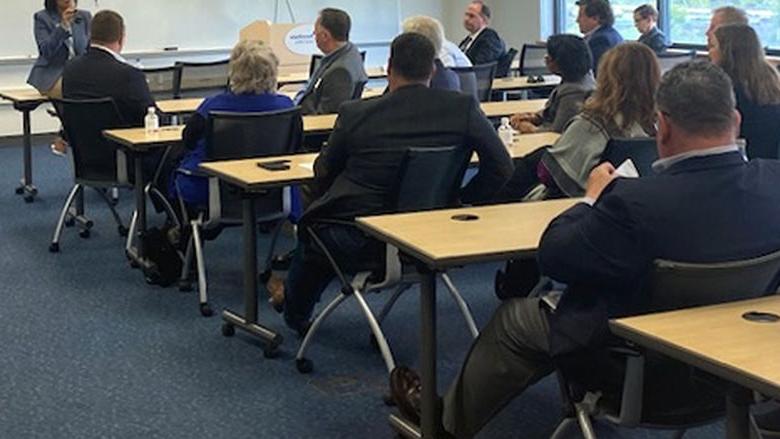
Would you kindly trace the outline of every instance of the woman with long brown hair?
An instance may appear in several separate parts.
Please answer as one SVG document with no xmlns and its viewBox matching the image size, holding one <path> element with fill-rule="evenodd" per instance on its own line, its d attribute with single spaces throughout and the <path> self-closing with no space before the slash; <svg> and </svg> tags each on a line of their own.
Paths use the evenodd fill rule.
<svg viewBox="0 0 780 439">
<path fill-rule="evenodd" d="M 763 47 L 756 32 L 748 25 L 734 24 L 722 26 L 716 29 L 709 50 L 711 61 L 723 68 L 732 80 L 737 101 L 737 107 L 742 117 L 740 137 L 747 141 L 747 153 L 749 158 L 778 158 L 778 144 L 780 140 L 780 74 L 777 69 L 766 61 Z"/>
<path fill-rule="evenodd" d="M 660 69 L 654 52 L 642 43 L 631 42 L 619 45 L 606 53 L 599 63 L 599 75 L 594 93 L 584 104 L 582 112 L 571 120 L 558 140 L 551 147 L 538 150 L 521 159 L 511 180 L 498 197 L 500 201 L 528 200 L 566 196 L 575 197 L 583 195 L 590 171 L 601 161 L 601 157 L 610 139 L 654 136 L 655 112 L 654 95 L 660 81 Z"/>
</svg>

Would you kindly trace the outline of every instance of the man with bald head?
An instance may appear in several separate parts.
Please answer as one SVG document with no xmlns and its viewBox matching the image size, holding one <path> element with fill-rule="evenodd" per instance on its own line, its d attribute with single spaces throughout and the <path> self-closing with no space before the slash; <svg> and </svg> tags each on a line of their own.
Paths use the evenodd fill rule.
<svg viewBox="0 0 780 439">
<path fill-rule="evenodd" d="M 460 43 L 459 47 L 471 61 L 475 65 L 497 62 L 506 52 L 505 45 L 496 31 L 489 27 L 491 16 L 491 11 L 488 5 L 480 1 L 472 1 L 468 6 L 464 14 L 464 27 L 470 34 Z"/>
<path fill-rule="evenodd" d="M 780 250 L 780 190 L 780 162 L 773 160 L 745 160 L 735 143 L 740 122 L 730 77 L 718 67 L 708 62 L 689 62 L 678 65 L 665 74 L 657 93 L 658 143 L 659 160 L 652 166 L 658 175 L 651 178 L 619 178 L 609 162 L 594 168 L 587 185 L 586 198 L 551 222 L 539 244 L 538 259 L 541 273 L 568 286 L 559 298 L 516 298 L 503 302 L 474 343 L 459 374 L 442 401 L 441 437 L 470 438 L 477 434 L 492 417 L 528 387 L 554 371 L 554 359 L 566 356 L 591 366 L 593 379 L 607 379 L 611 376 L 588 363 L 601 354 L 609 339 L 608 319 L 647 312 L 648 297 L 642 288 L 656 259 L 695 263 L 714 263 L 756 258 Z M 409 368 L 399 367 L 391 375 L 391 391 L 403 414 L 413 421 L 419 420 L 419 378 Z"/>
<path fill-rule="evenodd" d="M 732 6 L 724 6 L 714 10 L 709 26 L 706 32 L 707 42 L 709 47 L 712 38 L 716 29 L 722 26 L 734 24 L 748 25 L 748 20 L 745 10 Z"/>
</svg>

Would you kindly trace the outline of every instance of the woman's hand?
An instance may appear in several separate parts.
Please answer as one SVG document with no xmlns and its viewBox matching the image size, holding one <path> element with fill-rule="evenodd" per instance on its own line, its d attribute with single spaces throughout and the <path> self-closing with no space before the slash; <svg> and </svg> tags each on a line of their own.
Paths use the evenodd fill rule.
<svg viewBox="0 0 780 439">
<path fill-rule="evenodd" d="M 77 9 L 73 6 L 63 11 L 61 15 L 61 25 L 67 29 L 71 29 L 70 28 L 75 18 L 77 13 Z"/>
</svg>

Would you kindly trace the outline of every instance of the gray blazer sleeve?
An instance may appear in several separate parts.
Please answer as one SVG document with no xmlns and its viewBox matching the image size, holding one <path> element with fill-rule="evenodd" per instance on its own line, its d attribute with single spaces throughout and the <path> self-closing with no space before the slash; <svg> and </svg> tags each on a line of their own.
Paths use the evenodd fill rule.
<svg viewBox="0 0 780 439">
<path fill-rule="evenodd" d="M 303 113 L 306 114 L 325 114 L 336 113 L 342 103 L 351 99 L 355 85 L 352 79 L 350 72 L 345 68 L 332 68 L 322 78 L 315 91 L 308 96 L 301 104 Z"/>
<path fill-rule="evenodd" d="M 564 91 L 558 95 L 558 99 L 557 108 L 553 120 L 546 126 L 547 130 L 555 132 L 562 133 L 568 122 L 581 111 L 583 103 L 585 97 L 585 93 L 580 91 L 574 91 L 566 92 Z"/>
<path fill-rule="evenodd" d="M 52 21 L 49 16 L 44 13 L 36 13 L 34 17 L 34 33 L 40 57 L 47 59 L 53 58 L 56 53 L 60 50 L 67 50 L 65 46 L 65 40 L 69 38 L 70 34 L 67 30 Z"/>
</svg>

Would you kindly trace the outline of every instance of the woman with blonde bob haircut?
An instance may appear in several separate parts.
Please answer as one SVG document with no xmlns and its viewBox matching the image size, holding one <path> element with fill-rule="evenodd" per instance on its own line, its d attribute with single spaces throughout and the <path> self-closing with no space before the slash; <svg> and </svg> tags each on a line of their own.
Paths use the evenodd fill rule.
<svg viewBox="0 0 780 439">
<path fill-rule="evenodd" d="M 739 136 L 745 139 L 747 146 L 747 154 L 749 158 L 764 158 L 777 159 L 780 138 L 780 74 L 777 69 L 766 61 L 763 47 L 754 29 L 745 24 L 732 24 L 718 27 L 714 32 L 709 51 L 712 62 L 721 67 L 732 80 L 738 109 L 742 117 Z"/>
<path fill-rule="evenodd" d="M 255 113 L 285 109 L 293 107 L 293 101 L 285 96 L 277 94 L 278 59 L 269 46 L 260 41 L 241 41 L 231 51 L 229 66 L 229 90 L 205 99 L 196 112 L 188 121 L 183 133 L 183 141 L 188 151 L 180 162 L 179 168 L 185 171 L 195 172 L 199 165 L 206 157 L 205 133 L 210 112 L 219 111 Z M 176 173 L 171 180 L 175 186 L 169 188 L 170 195 L 175 198 L 177 191 L 186 205 L 195 209 L 206 207 L 208 202 L 208 179 L 199 176 Z"/>
<path fill-rule="evenodd" d="M 608 142 L 614 138 L 629 138 L 651 136 L 655 135 L 655 104 L 654 95 L 660 82 L 660 70 L 655 53 L 645 45 L 635 42 L 621 44 L 608 51 L 600 60 L 596 88 L 593 94 L 585 103 L 581 113 L 573 118 L 565 128 L 560 138 L 551 147 L 540 149 L 523 158 L 516 166 L 515 174 L 507 187 L 503 190 L 500 198 L 505 200 L 522 199 L 534 199 L 583 196 L 590 171 L 600 162 Z"/>
</svg>

